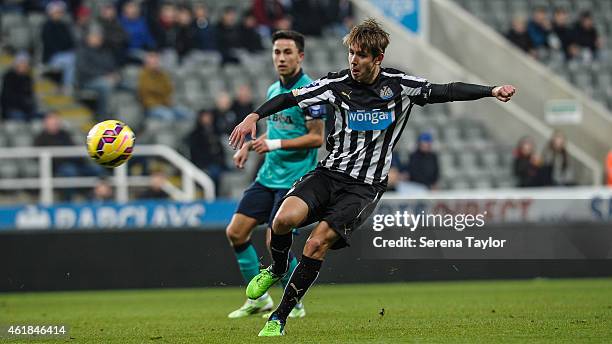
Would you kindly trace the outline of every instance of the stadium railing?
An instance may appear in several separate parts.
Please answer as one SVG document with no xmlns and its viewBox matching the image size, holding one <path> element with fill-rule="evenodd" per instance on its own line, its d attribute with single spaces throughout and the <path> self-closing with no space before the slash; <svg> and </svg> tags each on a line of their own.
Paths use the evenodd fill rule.
<svg viewBox="0 0 612 344">
<path fill-rule="evenodd" d="M 0 163 L 6 163 L 2 160 L 13 159 L 37 159 L 39 168 L 38 177 L 28 178 L 6 178 L 0 179 L 0 190 L 40 189 L 40 203 L 45 204 L 53 204 L 53 190 L 59 188 L 94 187 L 99 179 L 98 177 L 53 177 L 52 158 L 84 158 L 83 146 L 62 146 L 60 147 L 23 147 L 3 148 L 0 152 Z M 215 184 L 209 176 L 184 157 L 170 147 L 162 145 L 139 145 L 132 155 L 137 157 L 150 156 L 163 158 L 181 172 L 181 189 L 166 181 L 163 189 L 175 200 L 192 201 L 196 199 L 197 192 L 196 185 L 203 189 L 204 199 L 211 201 L 215 199 Z M 149 177 L 137 176 L 128 176 L 128 166 L 124 165 L 114 169 L 113 183 L 116 187 L 116 201 L 122 203 L 127 202 L 129 198 L 128 187 L 149 186 Z"/>
</svg>

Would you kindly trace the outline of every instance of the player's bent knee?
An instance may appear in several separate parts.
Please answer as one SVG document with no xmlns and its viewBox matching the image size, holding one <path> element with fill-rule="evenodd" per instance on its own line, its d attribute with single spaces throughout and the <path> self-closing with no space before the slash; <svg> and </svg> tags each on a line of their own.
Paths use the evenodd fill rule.
<svg viewBox="0 0 612 344">
<path fill-rule="evenodd" d="M 228 226 L 226 229 L 226 236 L 229 241 L 232 245 L 233 246 L 239 245 L 245 243 L 248 239 L 248 232 L 244 231 L 240 231 L 236 229 L 236 228 L 232 226 Z"/>
<path fill-rule="evenodd" d="M 275 234 L 285 234 L 289 232 L 298 225 L 296 222 L 295 218 L 291 213 L 285 212 L 282 213 L 278 212 L 274 219 L 272 229 Z"/>
</svg>

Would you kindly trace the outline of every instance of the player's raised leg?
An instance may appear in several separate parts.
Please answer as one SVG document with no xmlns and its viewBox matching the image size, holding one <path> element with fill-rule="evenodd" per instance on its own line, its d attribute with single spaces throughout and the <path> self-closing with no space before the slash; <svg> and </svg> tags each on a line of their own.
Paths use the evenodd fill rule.
<svg viewBox="0 0 612 344">
<path fill-rule="evenodd" d="M 264 295 L 271 286 L 278 281 L 287 273 L 289 265 L 289 253 L 292 242 L 292 229 L 299 226 L 307 217 L 309 209 L 306 203 L 298 197 L 290 196 L 285 199 L 281 205 L 274 219 L 272 229 L 270 244 L 270 249 L 273 262 L 271 266 L 261 271 L 247 286 L 246 294 L 248 298 L 254 300 Z"/>
<path fill-rule="evenodd" d="M 289 258 L 288 270 L 286 274 L 281 278 L 281 284 L 283 291 L 287 286 L 291 275 L 297 266 L 298 264 L 298 260 L 291 249 L 289 252 Z M 300 301 L 289 314 L 289 318 L 302 318 L 306 316 L 306 311 L 304 305 Z M 271 236 L 271 228 L 268 228 L 266 232 L 266 246 L 271 256 L 270 244 Z M 263 318 L 268 319 L 272 312 L 272 311 L 261 314 Z M 291 232 L 296 236 L 295 229 Z"/>
<path fill-rule="evenodd" d="M 281 302 L 277 308 L 272 314 L 263 329 L 260 331 L 259 336 L 277 336 L 284 335 L 284 328 L 287 318 L 294 307 L 303 297 L 309 288 L 314 282 L 318 275 L 326 253 L 339 238 L 338 234 L 332 229 L 326 221 L 321 221 L 312 232 L 304 247 L 302 258 L 292 275 L 287 288 L 285 288 L 284 294 Z"/>
<path fill-rule="evenodd" d="M 226 230 L 226 235 L 235 253 L 239 268 L 244 280 L 246 284 L 255 276 L 259 273 L 260 262 L 259 257 L 250 239 L 252 230 L 257 226 L 258 222 L 255 218 L 250 217 L 240 213 L 235 213 Z M 266 292 L 262 296 L 254 300 L 247 299 L 245 303 L 238 309 L 228 314 L 228 318 L 241 318 L 256 313 L 268 311 L 272 308 L 273 302 L 270 296 Z"/>
</svg>

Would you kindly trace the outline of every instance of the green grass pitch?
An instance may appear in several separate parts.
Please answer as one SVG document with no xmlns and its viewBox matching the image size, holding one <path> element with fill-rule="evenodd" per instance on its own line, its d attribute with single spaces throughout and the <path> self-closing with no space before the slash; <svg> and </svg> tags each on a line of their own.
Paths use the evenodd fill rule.
<svg viewBox="0 0 612 344">
<path fill-rule="evenodd" d="M 244 301 L 244 289 L 227 287 L 195 289 L 138 290 L 0 294 L 0 324 L 65 324 L 70 326 L 70 338 L 38 340 L 26 339 L 20 341 L 0 337 L 0 342 L 13 343 L 55 342 L 84 343 L 253 343 L 265 342 L 292 343 L 439 343 L 568 342 L 612 343 L 612 279 L 589 279 L 557 280 L 537 279 L 517 281 L 441 282 L 388 284 L 336 285 L 315 285 L 305 297 L 307 318 L 288 321 L 286 337 L 267 339 L 255 336 L 266 321 L 258 316 L 236 320 L 227 319 L 226 315 Z M 281 288 L 273 288 L 273 298 L 278 302 Z"/>
</svg>

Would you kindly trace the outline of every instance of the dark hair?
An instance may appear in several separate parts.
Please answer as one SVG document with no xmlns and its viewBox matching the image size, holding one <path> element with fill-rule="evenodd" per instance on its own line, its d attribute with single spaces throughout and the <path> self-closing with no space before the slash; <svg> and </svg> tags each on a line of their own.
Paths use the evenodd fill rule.
<svg viewBox="0 0 612 344">
<path fill-rule="evenodd" d="M 350 48 L 353 44 L 357 45 L 359 48 L 369 53 L 374 57 L 376 57 L 385 52 L 385 50 L 389 43 L 389 35 L 379 24 L 376 20 L 369 18 L 358 25 L 353 27 L 349 33 L 343 38 L 343 43 L 345 46 Z"/>
<path fill-rule="evenodd" d="M 237 12 L 237 11 L 236 7 L 231 5 L 226 5 L 228 6 L 223 7 L 222 12 L 223 15 L 228 13 L 231 12 Z"/>
<path fill-rule="evenodd" d="M 303 52 L 305 47 L 305 41 L 304 36 L 300 33 L 296 31 L 288 30 L 280 30 L 275 32 L 272 36 L 272 43 L 279 39 L 289 39 L 294 41 L 297 47 L 299 52 Z"/>
</svg>

